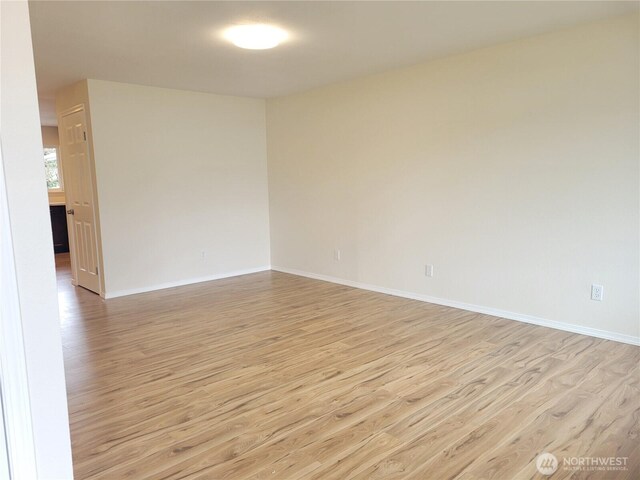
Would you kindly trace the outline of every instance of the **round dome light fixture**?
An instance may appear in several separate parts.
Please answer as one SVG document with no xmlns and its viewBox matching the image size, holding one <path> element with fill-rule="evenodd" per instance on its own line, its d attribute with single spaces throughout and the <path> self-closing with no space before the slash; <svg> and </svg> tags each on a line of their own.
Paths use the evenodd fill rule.
<svg viewBox="0 0 640 480">
<path fill-rule="evenodd" d="M 273 48 L 277 46 L 288 37 L 287 33 L 283 30 L 274 26 L 266 24 L 247 24 L 245 25 L 238 25 L 228 28 L 224 33 L 224 37 L 238 47 L 246 49 L 261 50 Z"/>
</svg>

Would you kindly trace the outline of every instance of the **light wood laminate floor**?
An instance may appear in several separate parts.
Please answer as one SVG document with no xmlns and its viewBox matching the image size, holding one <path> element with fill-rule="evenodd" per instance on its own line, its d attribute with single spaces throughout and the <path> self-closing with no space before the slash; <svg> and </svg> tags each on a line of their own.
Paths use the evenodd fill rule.
<svg viewBox="0 0 640 480">
<path fill-rule="evenodd" d="M 70 286 L 68 255 L 57 257 L 65 363 L 76 479 L 350 479 L 516 479 L 547 478 L 537 473 L 535 462 L 538 453 L 548 451 L 560 458 L 573 456 L 628 457 L 626 471 L 567 472 L 562 466 L 551 478 L 640 478 L 639 418 L 640 414 L 640 348 L 617 343 L 274 272 L 267 272 L 105 301 L 90 292 Z"/>
</svg>

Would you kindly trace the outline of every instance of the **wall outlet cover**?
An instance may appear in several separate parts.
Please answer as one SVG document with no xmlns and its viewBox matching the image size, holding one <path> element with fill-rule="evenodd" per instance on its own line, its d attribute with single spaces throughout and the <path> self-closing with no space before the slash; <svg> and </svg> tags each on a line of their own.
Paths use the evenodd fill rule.
<svg viewBox="0 0 640 480">
<path fill-rule="evenodd" d="M 602 285 L 592 284 L 591 289 L 591 300 L 598 301 L 602 301 L 603 299 L 603 291 L 604 287 Z"/>
</svg>

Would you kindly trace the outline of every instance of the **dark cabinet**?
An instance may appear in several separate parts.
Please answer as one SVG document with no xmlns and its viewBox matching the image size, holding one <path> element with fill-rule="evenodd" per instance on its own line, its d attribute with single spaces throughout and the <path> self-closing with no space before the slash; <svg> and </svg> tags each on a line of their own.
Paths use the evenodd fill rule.
<svg viewBox="0 0 640 480">
<path fill-rule="evenodd" d="M 52 229 L 54 248 L 54 253 L 62 253 L 69 252 L 69 243 L 67 226 L 66 205 L 50 205 L 50 212 Z"/>
</svg>

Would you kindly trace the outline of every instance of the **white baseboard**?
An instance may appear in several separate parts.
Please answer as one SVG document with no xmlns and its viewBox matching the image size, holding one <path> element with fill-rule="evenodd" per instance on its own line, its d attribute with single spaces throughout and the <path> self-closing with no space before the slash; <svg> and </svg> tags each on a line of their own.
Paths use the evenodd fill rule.
<svg viewBox="0 0 640 480">
<path fill-rule="evenodd" d="M 566 323 L 514 312 L 506 311 L 494 308 L 476 305 L 393 289 L 342 279 L 335 277 L 276 266 L 272 266 L 272 270 L 343 285 L 390 295 L 436 304 L 493 316 L 556 329 L 614 341 L 634 345 L 640 345 L 640 337 Z"/>
<path fill-rule="evenodd" d="M 108 292 L 104 294 L 103 298 L 108 299 L 148 292 L 187 285 L 221 279 L 272 270 L 270 265 L 266 265 L 259 267 L 239 270 L 195 278 L 181 280 L 143 287 L 131 289 Z"/>
</svg>

